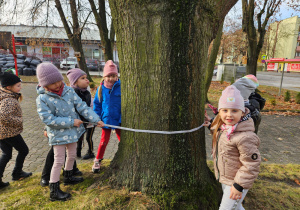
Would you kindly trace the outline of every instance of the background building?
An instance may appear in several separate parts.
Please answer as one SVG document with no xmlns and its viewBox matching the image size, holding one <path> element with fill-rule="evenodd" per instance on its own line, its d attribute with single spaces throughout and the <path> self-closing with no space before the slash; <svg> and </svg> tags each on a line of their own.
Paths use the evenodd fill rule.
<svg viewBox="0 0 300 210">
<path fill-rule="evenodd" d="M 269 44 L 267 51 L 267 55 L 269 59 L 272 58 L 285 58 L 289 59 L 300 58 L 300 18 L 297 16 L 293 16 L 295 17 L 288 18 L 281 21 L 273 22 L 275 23 L 270 24 L 269 31 L 269 36 L 268 40 Z"/>
<path fill-rule="evenodd" d="M 16 52 L 19 54 L 24 54 L 30 56 L 34 56 L 38 57 L 43 60 L 46 60 L 50 58 L 54 58 L 60 60 L 67 57 L 74 57 L 74 51 L 70 44 L 64 28 L 52 26 L 53 27 L 39 26 L 15 25 L 0 25 L 0 31 L 6 31 L 10 32 L 15 35 L 16 47 Z M 99 31 L 85 28 L 82 34 L 82 41 L 84 53 L 86 58 L 96 59 L 100 61 L 104 61 L 104 56 L 101 47 L 101 43 Z M 114 61 L 118 61 L 118 56 L 116 50 L 114 50 Z"/>
</svg>

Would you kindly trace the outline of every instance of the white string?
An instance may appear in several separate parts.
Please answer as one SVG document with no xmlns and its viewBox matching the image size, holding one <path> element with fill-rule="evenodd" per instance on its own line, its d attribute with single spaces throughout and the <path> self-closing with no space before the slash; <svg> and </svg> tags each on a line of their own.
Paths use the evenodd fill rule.
<svg viewBox="0 0 300 210">
<path fill-rule="evenodd" d="M 135 132 L 147 133 L 162 134 L 175 134 L 190 133 L 198 130 L 202 127 L 203 127 L 204 122 L 201 126 L 188 130 L 174 131 L 163 131 L 151 130 L 147 130 L 135 129 L 129 128 L 118 126 L 111 125 L 107 124 L 104 124 L 105 127 L 109 127 L 117 129 L 125 130 Z M 92 124 L 97 125 L 96 123 L 90 123 Z M 82 122 L 84 123 L 88 123 L 90 122 Z"/>
</svg>

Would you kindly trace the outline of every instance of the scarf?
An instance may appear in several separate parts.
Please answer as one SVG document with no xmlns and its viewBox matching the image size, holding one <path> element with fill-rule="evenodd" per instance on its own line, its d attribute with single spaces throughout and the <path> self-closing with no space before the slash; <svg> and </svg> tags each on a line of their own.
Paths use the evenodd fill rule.
<svg viewBox="0 0 300 210">
<path fill-rule="evenodd" d="M 231 135 L 236 129 L 239 123 L 247 120 L 251 117 L 251 114 L 249 113 L 242 118 L 241 119 L 239 122 L 234 125 L 230 126 L 232 125 L 228 125 L 224 124 L 221 126 L 221 130 L 224 131 L 226 131 L 227 129 L 226 136 L 228 141 L 230 141 L 230 137 Z"/>
<path fill-rule="evenodd" d="M 105 87 L 109 89 L 113 89 L 112 88 L 114 84 L 108 83 L 104 81 L 103 82 Z"/>
<path fill-rule="evenodd" d="M 77 89 L 81 91 L 82 92 L 88 91 L 87 90 L 87 88 L 80 88 L 74 85 L 72 85 L 70 86 L 74 89 Z"/>
<path fill-rule="evenodd" d="M 55 93 L 56 94 L 60 96 L 61 96 L 64 88 L 64 84 L 63 82 L 59 90 L 58 91 L 50 90 L 49 88 L 49 92 Z"/>
</svg>

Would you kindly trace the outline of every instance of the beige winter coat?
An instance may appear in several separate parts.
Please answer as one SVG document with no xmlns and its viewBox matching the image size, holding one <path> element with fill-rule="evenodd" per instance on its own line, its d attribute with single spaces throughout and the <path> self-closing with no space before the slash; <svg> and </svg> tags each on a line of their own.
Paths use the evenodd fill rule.
<svg viewBox="0 0 300 210">
<path fill-rule="evenodd" d="M 21 95 L 19 93 L 15 93 L 5 89 L 1 88 L 0 89 L 0 140 L 16 136 L 22 132 L 23 130 L 23 124 L 22 113 L 20 105 L 18 99 Z"/>
<path fill-rule="evenodd" d="M 241 186 L 245 189 L 250 189 L 252 186 L 259 173 L 260 164 L 261 160 L 261 156 L 258 149 L 260 143 L 260 139 L 258 137 L 254 132 L 254 125 L 253 121 L 250 117 L 249 119 L 238 124 L 237 128 L 231 135 L 230 140 L 227 139 L 226 135 L 226 131 L 222 132 L 221 130 L 219 133 L 217 145 L 214 155 L 214 165 L 215 175 L 219 182 L 230 186 L 235 183 L 239 184 Z"/>
</svg>

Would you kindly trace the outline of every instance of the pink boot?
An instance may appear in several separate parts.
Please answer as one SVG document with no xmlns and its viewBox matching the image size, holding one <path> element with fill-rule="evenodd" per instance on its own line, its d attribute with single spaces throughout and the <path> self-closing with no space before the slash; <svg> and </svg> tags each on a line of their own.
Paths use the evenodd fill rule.
<svg viewBox="0 0 300 210">
<path fill-rule="evenodd" d="M 96 159 L 95 157 L 94 162 L 92 169 L 93 173 L 99 173 L 100 171 L 100 167 L 102 159 Z"/>
</svg>

